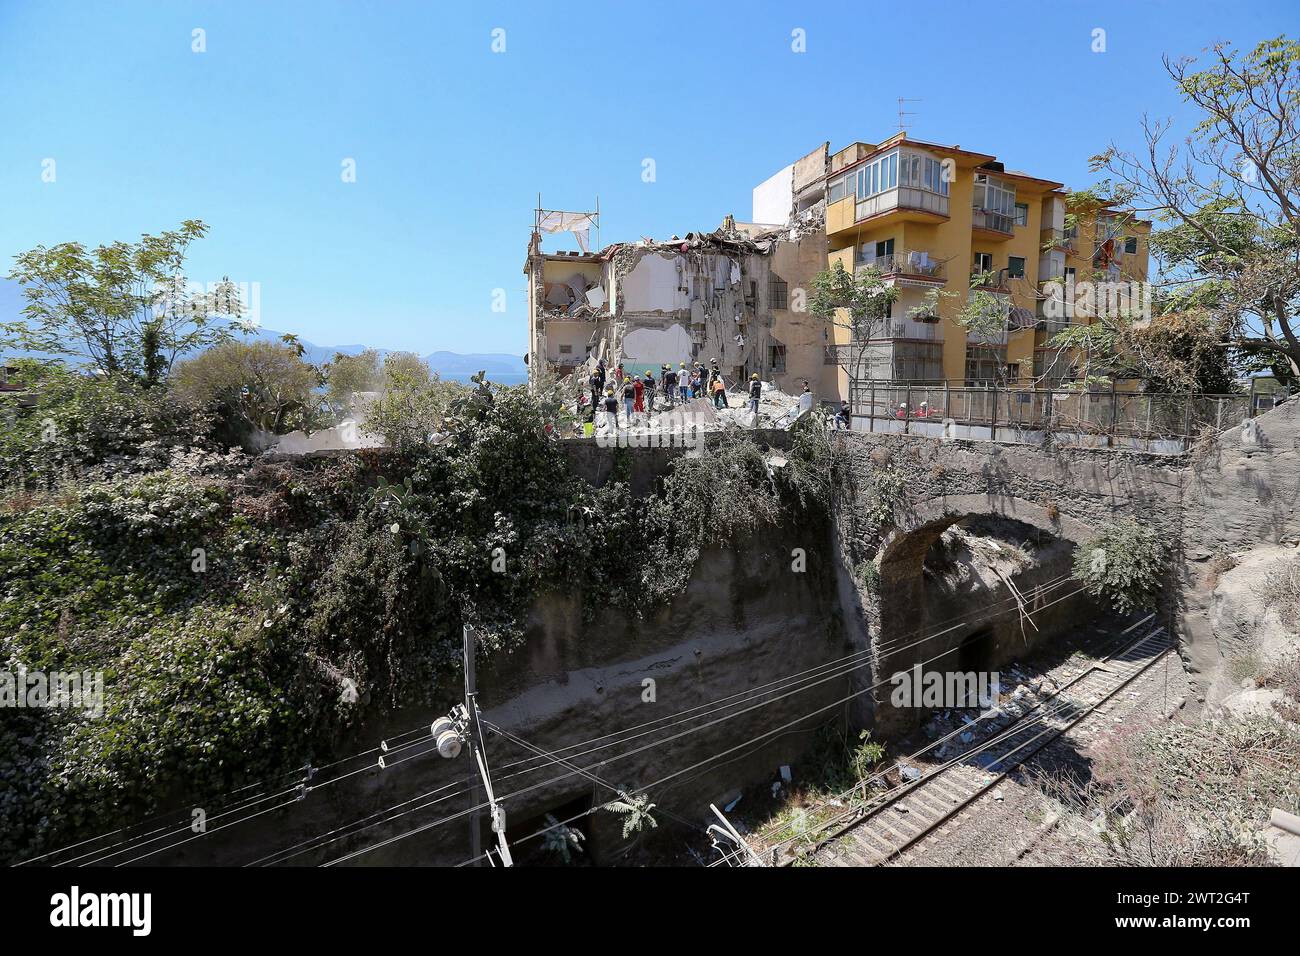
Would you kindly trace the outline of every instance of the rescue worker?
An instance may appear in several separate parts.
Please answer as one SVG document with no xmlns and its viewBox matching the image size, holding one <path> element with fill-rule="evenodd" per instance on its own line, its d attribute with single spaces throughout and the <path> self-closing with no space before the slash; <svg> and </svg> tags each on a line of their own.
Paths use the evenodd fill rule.
<svg viewBox="0 0 1300 956">
<path fill-rule="evenodd" d="M 612 420 L 612 427 L 617 429 L 618 419 L 617 415 L 618 405 L 618 401 L 614 393 L 613 387 L 608 387 L 605 392 L 604 405 L 606 416 L 606 423 L 609 424 Z"/>
<path fill-rule="evenodd" d="M 755 425 L 757 424 L 757 420 L 759 404 L 762 392 L 762 385 L 758 373 L 752 373 L 749 385 L 749 410 L 755 415 Z"/>
<path fill-rule="evenodd" d="M 641 379 L 634 375 L 629 379 L 632 383 L 634 391 L 634 400 L 633 411 L 639 413 L 645 413 L 644 397 L 645 385 Z"/>
<path fill-rule="evenodd" d="M 814 397 L 812 393 L 808 382 L 804 380 L 801 394 L 799 397 L 799 414 L 802 415 L 812 411 L 814 404 Z"/>
<path fill-rule="evenodd" d="M 726 388 L 720 375 L 715 375 L 712 379 L 711 386 L 715 408 L 719 409 L 727 407 Z"/>
<path fill-rule="evenodd" d="M 624 403 L 625 413 L 625 421 L 629 426 L 631 423 L 633 410 L 636 399 L 636 390 L 631 379 L 626 379 L 622 387 L 622 395 Z"/>
</svg>

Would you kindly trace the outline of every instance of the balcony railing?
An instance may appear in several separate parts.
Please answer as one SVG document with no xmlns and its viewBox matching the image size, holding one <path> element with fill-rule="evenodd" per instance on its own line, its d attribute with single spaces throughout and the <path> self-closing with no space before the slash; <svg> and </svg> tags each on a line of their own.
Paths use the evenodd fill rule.
<svg viewBox="0 0 1300 956">
<path fill-rule="evenodd" d="M 1036 317 L 1035 330 L 1044 334 L 1044 338 L 1049 341 L 1057 334 L 1075 324 L 1069 318 L 1046 318 L 1040 314 Z"/>
<path fill-rule="evenodd" d="M 997 294 L 1010 293 L 1010 284 L 1006 269 L 1000 269 L 990 273 L 984 273 L 974 270 L 970 275 L 970 282 L 971 288 Z"/>
<path fill-rule="evenodd" d="M 973 228 L 997 233 L 1008 236 L 1014 235 L 1014 222 L 1013 217 L 975 206 L 972 211 L 972 224 Z"/>
<path fill-rule="evenodd" d="M 949 197 L 918 188 L 901 186 L 856 201 L 855 210 L 855 222 L 900 209 L 918 210 L 947 218 L 949 214 Z"/>
<path fill-rule="evenodd" d="M 930 258 L 927 254 L 914 251 L 875 257 L 859 255 L 855 259 L 855 267 L 872 267 L 886 276 L 910 276 L 945 281 L 945 268 L 943 263 Z"/>
<path fill-rule="evenodd" d="M 1041 246 L 1045 251 L 1057 250 L 1072 253 L 1077 252 L 1077 230 L 1070 230 L 1047 228 L 1040 231 Z"/>
</svg>

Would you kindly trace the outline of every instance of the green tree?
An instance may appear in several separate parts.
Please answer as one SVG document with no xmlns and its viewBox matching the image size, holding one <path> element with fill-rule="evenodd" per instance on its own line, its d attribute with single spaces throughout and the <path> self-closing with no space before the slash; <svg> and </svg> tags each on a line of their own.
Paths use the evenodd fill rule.
<svg viewBox="0 0 1300 956">
<path fill-rule="evenodd" d="M 126 373 L 154 382 L 168 371 L 178 356 L 231 338 L 244 312 L 236 287 L 226 278 L 209 292 L 192 293 L 183 271 L 189 244 L 206 234 L 208 227 L 199 220 L 187 220 L 177 229 L 142 237 L 137 243 L 115 242 L 89 249 L 77 242 L 37 247 L 18 254 L 8 277 L 21 285 L 26 302 L 20 320 L 0 324 L 0 344 L 78 358 L 107 375 Z"/>
<path fill-rule="evenodd" d="M 899 298 L 897 289 L 885 281 L 880 271 L 869 266 L 848 273 L 839 260 L 830 268 L 819 272 L 812 282 L 812 294 L 809 299 L 809 312 L 828 323 L 828 333 L 838 328 L 847 332 L 849 341 L 846 347 L 840 347 L 828 342 L 835 350 L 836 361 L 852 380 L 868 377 L 871 373 L 868 356 L 874 343 L 888 338 L 888 324 L 893 303 Z"/>
<path fill-rule="evenodd" d="M 381 370 L 379 352 L 373 349 L 367 349 L 356 355 L 336 353 L 333 359 L 323 370 L 327 383 L 327 399 L 337 415 L 345 413 L 351 405 L 352 398 L 356 393 L 374 391 L 381 387 L 384 376 Z"/>
<path fill-rule="evenodd" d="M 304 360 L 294 346 L 288 343 L 226 341 L 210 348 L 194 358 L 178 364 L 172 376 L 174 393 L 183 401 L 198 407 L 216 409 L 232 430 L 244 439 L 257 432 L 280 434 L 299 428 L 311 429 L 322 424 L 321 400 L 316 390 L 322 383 L 320 371 Z"/>
<path fill-rule="evenodd" d="M 1222 330 L 1221 345 L 1265 368 L 1283 362 L 1293 376 L 1300 374 L 1300 339 L 1295 328 L 1300 305 L 1300 43 L 1281 36 L 1262 42 L 1246 53 L 1222 42 L 1207 50 L 1207 64 L 1190 58 L 1163 61 L 1171 80 L 1200 117 L 1181 143 L 1172 142 L 1173 122 L 1143 120 L 1144 145 L 1134 153 L 1113 145 L 1093 159 L 1093 167 L 1110 175 L 1100 188 L 1119 203 L 1138 205 L 1167 227 L 1153 234 L 1151 243 L 1160 261 L 1164 313 L 1208 311 Z"/>
<path fill-rule="evenodd" d="M 383 364 L 383 381 L 385 388 L 397 383 L 406 385 L 415 384 L 428 384 L 434 377 L 426 363 L 416 353 L 406 352 L 391 352 L 385 358 Z"/>
</svg>

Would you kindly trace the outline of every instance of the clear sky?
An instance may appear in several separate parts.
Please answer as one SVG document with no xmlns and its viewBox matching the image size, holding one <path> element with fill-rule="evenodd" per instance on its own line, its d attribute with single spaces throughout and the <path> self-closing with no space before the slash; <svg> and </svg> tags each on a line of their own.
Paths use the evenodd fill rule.
<svg viewBox="0 0 1300 956">
<path fill-rule="evenodd" d="M 419 351 L 524 351 L 526 338 L 523 261 L 538 192 L 546 207 L 585 210 L 600 199 L 603 243 L 714 228 L 729 211 L 749 219 L 752 186 L 822 142 L 875 141 L 897 130 L 897 97 L 907 96 L 911 135 L 997 154 L 1009 166 L 1077 186 L 1090 183 L 1086 160 L 1113 139 L 1132 146 L 1142 114 L 1183 115 L 1160 63 L 1161 54 L 1194 54 L 1220 38 L 1245 46 L 1300 26 L 1296 0 L 1098 2 L 1035 0 L 806 4 L 698 2 L 522 3 L 0 0 L 0 274 L 15 253 L 39 243 L 131 239 L 199 217 L 212 229 L 191 255 L 191 279 L 260 283 L 261 324 L 331 346 L 358 343 Z M 497 288 L 506 290 L 506 312 L 491 311 Z M 355 160 L 356 182 L 342 181 L 343 162 Z M 203 29 L 207 52 L 194 53 L 194 29 Z M 505 51 L 492 52 L 495 28 L 504 29 Z M 794 30 L 804 30 L 806 52 L 792 50 Z M 1092 52 L 1097 28 L 1105 30 L 1105 52 Z M 645 159 L 654 160 L 654 182 L 642 181 Z M 52 158 L 55 181 L 42 180 Z"/>
</svg>

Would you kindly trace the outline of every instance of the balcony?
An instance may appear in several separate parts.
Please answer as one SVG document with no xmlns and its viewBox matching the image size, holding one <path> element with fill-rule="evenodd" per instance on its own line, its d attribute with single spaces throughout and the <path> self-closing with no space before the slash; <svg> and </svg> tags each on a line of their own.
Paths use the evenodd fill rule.
<svg viewBox="0 0 1300 956">
<path fill-rule="evenodd" d="M 829 205 L 827 209 L 827 231 L 829 235 L 849 229 L 866 220 L 874 220 L 883 224 L 894 220 L 905 221 L 937 222 L 949 219 L 949 197 L 920 188 L 900 186 L 860 199 L 850 195 Z"/>
<path fill-rule="evenodd" d="M 1011 238 L 1014 233 L 1014 221 L 1013 217 L 989 210 L 973 206 L 972 213 L 972 229 L 982 234 L 996 238 L 1004 239 Z"/>
<path fill-rule="evenodd" d="M 881 330 L 881 337 L 896 340 L 907 340 L 931 342 L 940 342 L 944 341 L 942 326 L 938 323 L 909 318 L 905 319 L 892 319 L 887 321 Z"/>
<path fill-rule="evenodd" d="M 1039 301 L 1034 312 L 1035 323 L 1034 327 L 1037 333 L 1042 333 L 1041 338 L 1046 345 L 1055 335 L 1074 324 L 1073 320 L 1067 316 L 1048 316 L 1046 308 L 1046 303 Z"/>
<path fill-rule="evenodd" d="M 943 284 L 946 280 L 945 264 L 929 257 L 929 253 L 914 251 L 875 257 L 859 256 L 855 259 L 855 268 L 874 268 L 884 276 Z"/>
<path fill-rule="evenodd" d="M 1077 228 L 1070 230 L 1047 228 L 1040 231 L 1040 239 L 1041 249 L 1048 252 L 1057 251 L 1073 254 L 1077 254 Z"/>
<path fill-rule="evenodd" d="M 974 270 L 970 275 L 970 288 L 996 294 L 1007 294 L 1011 291 L 1006 269 L 1000 269 L 990 273 L 982 273 Z"/>
</svg>

